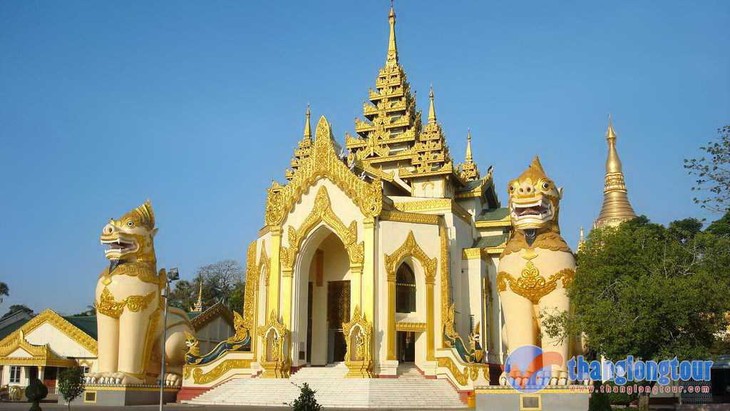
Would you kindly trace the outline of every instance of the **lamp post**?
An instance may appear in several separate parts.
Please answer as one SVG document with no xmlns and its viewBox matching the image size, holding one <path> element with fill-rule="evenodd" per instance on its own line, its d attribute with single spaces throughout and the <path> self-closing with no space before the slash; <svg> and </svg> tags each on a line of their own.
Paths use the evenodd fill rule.
<svg viewBox="0 0 730 411">
<path fill-rule="evenodd" d="M 162 340 L 160 345 L 161 347 L 161 372 L 159 378 L 160 391 L 159 406 L 159 410 L 162 411 L 164 404 L 164 395 L 166 366 L 165 357 L 166 327 L 168 308 L 168 298 L 171 283 L 179 279 L 179 273 L 177 268 L 171 268 L 168 275 L 167 273 L 165 287 L 161 296 L 164 300 L 164 310 L 162 326 L 163 327 Z M 161 269 L 160 276 L 165 275 L 165 269 Z"/>
</svg>

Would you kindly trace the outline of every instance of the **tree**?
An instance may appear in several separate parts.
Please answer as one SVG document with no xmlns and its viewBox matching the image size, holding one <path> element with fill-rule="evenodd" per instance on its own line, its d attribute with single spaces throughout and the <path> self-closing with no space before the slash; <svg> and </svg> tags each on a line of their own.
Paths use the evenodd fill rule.
<svg viewBox="0 0 730 411">
<path fill-rule="evenodd" d="M 3 300 L 3 296 L 9 296 L 9 288 L 6 283 L 2 282 L 0 282 L 0 302 L 1 304 Z"/>
<path fill-rule="evenodd" d="M 722 335 L 727 328 L 726 314 L 730 309 L 730 302 L 726 297 L 730 289 L 730 238 L 699 230 L 697 220 L 689 219 L 671 223 L 668 228 L 650 223 L 646 217 L 639 217 L 614 228 L 608 227 L 592 231 L 577 256 L 577 271 L 573 282 L 568 291 L 573 308 L 573 313 L 547 313 L 546 320 L 548 335 L 566 337 L 584 332 L 590 349 L 610 360 L 617 361 L 629 355 L 646 360 L 660 360 L 676 358 L 683 360 L 707 358 L 718 335 Z"/>
<path fill-rule="evenodd" d="M 61 371 L 59 375 L 58 390 L 66 402 L 69 410 L 71 409 L 71 402 L 82 394 L 85 389 L 84 384 L 84 377 L 83 370 L 79 367 L 73 367 L 71 368 L 67 368 Z"/>
<path fill-rule="evenodd" d="M 706 231 L 713 234 L 720 236 L 730 237 L 730 212 L 728 212 L 721 218 L 713 222 L 707 227 Z"/>
<path fill-rule="evenodd" d="M 291 406 L 293 411 L 316 411 L 321 410 L 321 405 L 316 401 L 315 395 L 316 391 L 312 390 L 306 382 L 301 386 L 296 385 L 300 388 L 300 396 L 292 403 L 287 405 Z"/>
<path fill-rule="evenodd" d="M 233 311 L 242 312 L 245 296 L 245 281 L 240 281 L 235 284 L 233 289 L 230 294 L 227 304 L 228 308 Z"/>
<path fill-rule="evenodd" d="M 79 313 L 72 315 L 75 316 L 92 316 L 96 315 L 96 308 L 92 305 L 87 305 L 86 308 L 86 310 Z"/>
<path fill-rule="evenodd" d="M 36 378 L 31 381 L 29 385 L 25 390 L 25 395 L 27 399 L 33 403 L 29 411 L 42 411 L 41 407 L 39 406 L 39 402 L 45 398 L 48 393 L 48 389 L 41 380 Z"/>
<path fill-rule="evenodd" d="M 707 157 L 684 159 L 684 167 L 689 173 L 697 178 L 696 185 L 692 190 L 703 193 L 698 197 L 694 197 L 694 202 L 710 210 L 724 213 L 730 210 L 730 124 L 718 129 L 719 141 L 712 141 L 700 148 L 706 153 Z"/>
<path fill-rule="evenodd" d="M 8 310 L 0 319 L 1 320 L 6 318 L 18 311 L 23 311 L 31 315 L 31 316 L 34 314 L 32 309 L 31 309 L 25 305 L 21 304 L 14 304 L 16 305 L 11 305 Z"/>
<path fill-rule="evenodd" d="M 182 280 L 176 283 L 170 294 L 170 305 L 189 311 L 197 302 L 201 280 L 203 285 L 202 302 L 205 309 L 220 301 L 224 303 L 232 310 L 241 311 L 243 306 L 243 279 L 245 272 L 241 265 L 236 260 L 223 260 L 212 264 L 203 266 L 198 269 L 192 281 Z"/>
</svg>

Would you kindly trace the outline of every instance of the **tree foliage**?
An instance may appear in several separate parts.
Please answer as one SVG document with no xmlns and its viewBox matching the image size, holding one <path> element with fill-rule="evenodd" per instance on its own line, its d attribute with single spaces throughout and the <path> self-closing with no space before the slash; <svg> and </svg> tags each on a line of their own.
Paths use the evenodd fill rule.
<svg viewBox="0 0 730 411">
<path fill-rule="evenodd" d="M 73 367 L 71 368 L 66 368 L 59 373 L 58 390 L 61 395 L 68 405 L 69 410 L 71 402 L 82 394 L 85 389 L 84 382 L 84 375 L 83 370 L 79 367 Z"/>
<path fill-rule="evenodd" d="M 317 411 L 322 409 L 321 405 L 317 401 L 315 397 L 316 391 L 312 390 L 306 382 L 302 386 L 298 386 L 300 389 L 300 395 L 293 403 L 289 404 L 294 411 Z"/>
<path fill-rule="evenodd" d="M 201 280 L 203 285 L 202 296 L 203 308 L 209 307 L 220 301 L 227 305 L 230 309 L 241 312 L 243 305 L 243 279 L 245 272 L 240 263 L 234 260 L 225 260 L 201 267 L 196 271 L 193 281 L 183 280 L 176 283 L 170 294 L 170 305 L 188 311 L 197 303 Z"/>
<path fill-rule="evenodd" d="M 0 302 L 1 304 L 3 300 L 3 296 L 9 296 L 9 288 L 5 282 L 0 282 Z"/>
<path fill-rule="evenodd" d="M 48 389 L 40 379 L 34 378 L 26 388 L 25 391 L 25 396 L 32 404 L 29 411 L 42 411 L 42 410 L 39 404 L 46 397 L 48 393 Z"/>
<path fill-rule="evenodd" d="M 710 142 L 700 148 L 705 152 L 705 156 L 699 158 L 685 159 L 684 166 L 690 174 L 696 176 L 696 186 L 691 189 L 700 195 L 693 200 L 704 208 L 719 212 L 730 212 L 730 124 L 718 129 L 719 140 Z"/>
<path fill-rule="evenodd" d="M 577 256 L 578 264 L 575 279 L 569 290 L 574 312 L 548 315 L 546 321 L 549 334 L 566 336 L 584 332 L 590 348 L 612 360 L 618 360 L 630 355 L 647 360 L 707 358 L 715 341 L 727 328 L 726 314 L 730 309 L 730 301 L 726 297 L 730 289 L 730 238 L 702 230 L 698 220 L 688 219 L 671 223 L 668 228 L 650 222 L 643 216 L 614 228 L 593 229 Z"/>
</svg>

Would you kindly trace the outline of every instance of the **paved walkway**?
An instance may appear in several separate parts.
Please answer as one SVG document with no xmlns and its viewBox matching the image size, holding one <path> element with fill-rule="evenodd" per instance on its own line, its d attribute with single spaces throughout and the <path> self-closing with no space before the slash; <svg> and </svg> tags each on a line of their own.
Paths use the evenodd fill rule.
<svg viewBox="0 0 730 411">
<path fill-rule="evenodd" d="M 283 406 L 292 402 L 299 394 L 301 385 L 306 382 L 316 392 L 315 396 L 319 404 L 327 408 L 350 409 L 462 409 L 466 407 L 453 387 L 448 381 L 441 379 L 426 379 L 415 369 L 406 370 L 399 378 L 373 379 L 359 379 L 345 378 L 348 369 L 342 364 L 331 366 L 302 368 L 287 379 L 241 378 L 229 381 L 188 402 L 194 404 L 265 406 Z"/>
</svg>

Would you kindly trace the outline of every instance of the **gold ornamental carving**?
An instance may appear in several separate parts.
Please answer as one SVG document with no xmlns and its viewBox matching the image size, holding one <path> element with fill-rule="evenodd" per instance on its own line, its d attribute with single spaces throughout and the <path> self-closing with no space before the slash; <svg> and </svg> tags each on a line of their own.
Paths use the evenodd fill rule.
<svg viewBox="0 0 730 411">
<path fill-rule="evenodd" d="M 243 311 L 243 323 L 249 330 L 253 329 L 254 321 L 254 308 L 255 300 L 258 289 L 259 276 L 257 272 L 256 259 L 256 252 L 257 242 L 255 240 L 249 244 L 247 251 L 246 270 L 246 276 L 245 295 Z"/>
<path fill-rule="evenodd" d="M 335 143 L 329 123 L 323 115 L 316 126 L 316 136 L 311 153 L 292 174 L 290 182 L 283 186 L 275 182 L 268 190 L 265 219 L 266 225 L 273 226 L 281 225 L 285 218 L 306 190 L 318 180 L 323 178 L 327 178 L 344 191 L 347 196 L 352 199 L 366 217 L 373 217 L 378 215 L 382 209 L 383 201 L 382 187 L 379 181 L 366 182 L 353 173 L 349 168 L 339 157 L 335 149 Z"/>
<path fill-rule="evenodd" d="M 454 330 L 454 313 L 451 301 L 450 278 L 450 270 L 449 247 L 448 231 L 442 217 L 440 220 L 439 232 L 441 253 L 440 271 L 441 303 L 441 315 L 442 321 L 446 330 Z M 446 339 L 442 339 L 442 346 L 446 348 Z"/>
<path fill-rule="evenodd" d="M 223 361 L 208 372 L 204 372 L 201 368 L 202 367 L 186 365 L 184 369 L 186 379 L 191 373 L 195 384 L 206 384 L 215 381 L 229 371 L 233 369 L 243 369 L 250 368 L 251 360 L 247 359 L 233 359 Z"/>
<path fill-rule="evenodd" d="M 561 281 L 564 288 L 567 288 L 572 281 L 575 274 L 574 270 L 568 268 L 561 270 L 547 278 L 547 279 L 540 275 L 538 268 L 534 266 L 533 261 L 528 261 L 519 278 L 515 278 L 508 273 L 503 271 L 498 273 L 497 278 L 497 286 L 500 291 L 507 291 L 507 284 L 513 292 L 526 298 L 534 304 L 538 304 L 539 300 L 543 297 L 556 289 L 558 281 Z"/>
<path fill-rule="evenodd" d="M 121 315 L 125 307 L 132 312 L 139 312 L 145 310 L 158 293 L 153 291 L 143 296 L 141 295 L 135 295 L 129 296 L 121 300 L 117 301 L 109 290 L 105 287 L 101 294 L 99 302 L 95 303 L 95 307 L 98 313 L 106 315 L 113 318 L 119 318 Z"/>
<path fill-rule="evenodd" d="M 372 369 L 373 365 L 372 356 L 372 325 L 361 312 L 359 305 L 355 305 L 354 314 L 350 321 L 342 324 L 344 333 L 346 340 L 346 346 L 345 363 L 348 368 L 348 372 L 347 377 L 366 378 L 372 377 Z"/>
<path fill-rule="evenodd" d="M 394 203 L 394 207 L 398 210 L 404 212 L 416 212 L 439 211 L 444 211 L 453 213 L 466 222 L 471 224 L 472 218 L 468 211 L 451 199 L 447 198 L 443 199 L 434 199 L 399 202 Z"/>
<path fill-rule="evenodd" d="M 357 242 L 357 222 L 353 220 L 348 227 L 340 220 L 332 209 L 330 198 L 327 190 L 325 186 L 321 186 L 316 195 L 313 209 L 298 229 L 288 225 L 287 240 L 290 247 L 282 247 L 281 252 L 281 257 L 282 271 L 287 272 L 292 272 L 296 258 L 303 241 L 310 232 L 320 223 L 324 223 L 335 232 L 335 234 L 339 237 L 348 253 L 351 266 L 362 265 L 364 257 L 364 242 Z"/>
<path fill-rule="evenodd" d="M 288 355 L 289 351 L 290 337 L 289 332 L 284 325 L 279 320 L 275 310 L 272 310 L 267 324 L 260 326 L 257 330 L 263 344 L 263 351 L 259 362 L 264 371 L 261 377 L 268 378 L 288 378 L 290 373 L 291 363 Z"/>
<path fill-rule="evenodd" d="M 395 281 L 397 268 L 406 257 L 412 257 L 418 261 L 422 266 L 425 273 L 426 283 L 433 283 L 435 279 L 437 263 L 437 258 L 430 258 L 417 243 L 414 236 L 413 231 L 410 231 L 404 243 L 390 255 L 385 254 L 385 263 L 388 281 Z"/>
<path fill-rule="evenodd" d="M 438 223 L 438 215 L 417 213 L 405 212 L 395 210 L 391 211 L 381 211 L 380 220 L 385 221 L 403 222 L 416 224 L 437 225 Z"/>
<path fill-rule="evenodd" d="M 395 327 L 396 331 L 411 332 L 425 332 L 427 328 L 426 323 L 420 322 L 397 322 Z"/>
</svg>

